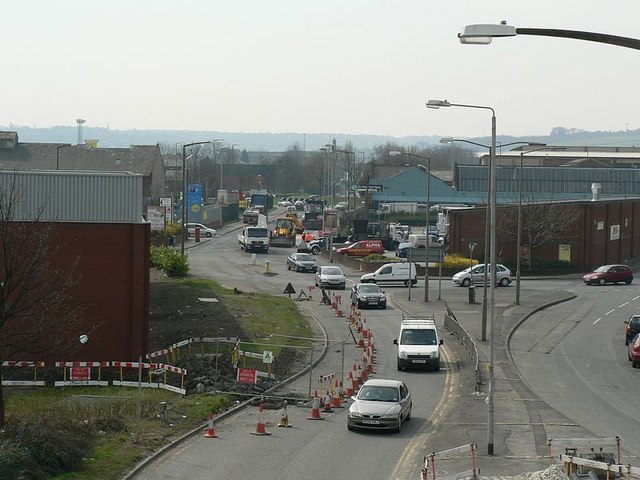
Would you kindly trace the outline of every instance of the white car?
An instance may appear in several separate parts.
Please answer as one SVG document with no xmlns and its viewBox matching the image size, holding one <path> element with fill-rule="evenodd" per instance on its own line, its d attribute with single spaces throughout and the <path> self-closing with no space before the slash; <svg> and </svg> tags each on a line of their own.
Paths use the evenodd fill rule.
<svg viewBox="0 0 640 480">
<path fill-rule="evenodd" d="M 332 266 L 319 266 L 315 278 L 315 285 L 324 288 L 333 288 L 345 290 L 346 286 L 346 277 L 340 267 L 330 265 Z"/>
<path fill-rule="evenodd" d="M 396 380 L 378 379 L 372 379 L 365 382 L 359 390 L 356 396 L 351 397 L 354 401 L 349 407 L 347 425 L 348 430 L 364 429 L 373 430 L 392 430 L 400 432 L 404 421 L 411 420 L 412 400 L 410 391 L 404 382 Z"/>
<path fill-rule="evenodd" d="M 188 223 L 188 237 L 195 236 L 195 229 L 199 227 L 200 229 L 200 236 L 205 237 L 213 237 L 217 236 L 216 230 L 205 226 L 205 225 L 198 223 Z"/>
<path fill-rule="evenodd" d="M 487 279 L 491 277 L 490 265 L 478 264 L 455 274 L 452 278 L 453 283 L 464 287 L 468 287 L 472 284 L 484 285 L 485 268 L 487 268 Z M 510 285 L 512 281 L 512 273 L 508 268 L 500 264 L 496 264 L 496 285 L 505 287 Z"/>
</svg>

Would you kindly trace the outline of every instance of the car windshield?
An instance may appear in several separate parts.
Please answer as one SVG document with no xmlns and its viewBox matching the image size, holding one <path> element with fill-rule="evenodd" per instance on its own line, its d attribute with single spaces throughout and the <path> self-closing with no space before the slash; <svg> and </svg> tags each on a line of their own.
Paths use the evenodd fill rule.
<svg viewBox="0 0 640 480">
<path fill-rule="evenodd" d="M 298 254 L 295 258 L 300 261 L 315 261 L 315 259 L 309 254 Z"/>
<path fill-rule="evenodd" d="M 403 329 L 400 343 L 404 345 L 436 345 L 436 338 L 435 331 L 430 329 Z"/>
<path fill-rule="evenodd" d="M 322 274 L 329 275 L 343 275 L 342 271 L 339 268 L 335 267 L 326 267 L 322 269 Z"/>
<path fill-rule="evenodd" d="M 602 266 L 593 271 L 596 273 L 604 273 L 608 271 L 609 270 L 609 266 Z"/>
<path fill-rule="evenodd" d="M 258 229 L 249 229 L 247 233 L 248 237 L 267 237 L 268 235 L 267 229 L 263 229 L 262 228 Z"/>
<path fill-rule="evenodd" d="M 359 287 L 360 291 L 363 293 L 380 293 L 380 287 L 374 284 L 364 284 Z"/>
<path fill-rule="evenodd" d="M 372 401 L 395 402 L 399 401 L 398 389 L 394 387 L 378 386 L 363 386 L 360 390 L 357 397 L 360 400 Z"/>
</svg>

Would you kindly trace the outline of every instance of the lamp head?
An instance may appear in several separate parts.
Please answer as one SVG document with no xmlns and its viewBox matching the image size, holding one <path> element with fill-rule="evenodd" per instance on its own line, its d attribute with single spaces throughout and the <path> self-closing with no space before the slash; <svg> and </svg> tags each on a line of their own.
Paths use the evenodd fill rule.
<svg viewBox="0 0 640 480">
<path fill-rule="evenodd" d="M 450 101 L 444 100 L 434 100 L 432 99 L 427 101 L 426 104 L 427 108 L 438 109 L 441 107 L 450 107 L 451 105 Z"/>
<path fill-rule="evenodd" d="M 453 142 L 453 138 L 451 137 L 441 137 L 439 141 L 439 142 L 444 144 L 445 143 L 451 143 Z"/>
<path fill-rule="evenodd" d="M 458 32 L 458 38 L 462 44 L 468 44 L 485 45 L 490 44 L 494 37 L 501 37 L 516 36 L 517 32 L 515 27 L 506 24 L 506 21 L 502 21 L 499 25 L 491 24 L 477 24 L 465 26 L 459 34 Z"/>
<path fill-rule="evenodd" d="M 394 150 L 390 151 L 389 150 L 389 155 L 391 156 L 395 156 L 403 154 L 402 153 L 402 152 Z"/>
</svg>

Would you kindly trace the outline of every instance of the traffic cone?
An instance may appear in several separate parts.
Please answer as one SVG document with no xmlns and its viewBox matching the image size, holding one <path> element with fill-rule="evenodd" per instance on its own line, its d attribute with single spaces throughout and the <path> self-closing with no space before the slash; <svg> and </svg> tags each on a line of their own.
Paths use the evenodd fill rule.
<svg viewBox="0 0 640 480">
<path fill-rule="evenodd" d="M 319 399 L 315 396 L 312 401 L 312 407 L 311 416 L 307 417 L 307 419 L 312 420 L 324 420 L 325 418 L 321 416 L 319 406 Z"/>
<path fill-rule="evenodd" d="M 292 426 L 289 421 L 287 413 L 287 402 L 286 399 L 283 403 L 283 414 L 279 423 L 277 426 L 280 427 L 292 427 Z"/>
<path fill-rule="evenodd" d="M 251 432 L 251 434 L 261 436 L 267 435 L 271 435 L 271 433 L 266 431 L 266 426 L 263 420 L 263 414 L 264 408 L 263 404 L 260 404 L 259 409 L 259 414 L 258 421 L 256 426 L 256 430 L 253 432 Z"/>
<path fill-rule="evenodd" d="M 209 438 L 217 438 L 217 435 L 215 431 L 214 426 L 213 414 L 209 414 L 208 426 L 207 430 L 204 436 L 204 437 Z"/>
<path fill-rule="evenodd" d="M 331 405 L 334 408 L 343 408 L 342 401 L 340 393 L 340 389 L 338 388 L 339 382 L 338 384 L 338 380 L 336 380 L 336 387 L 333 394 Z"/>
<path fill-rule="evenodd" d="M 351 387 L 347 387 L 346 392 L 347 397 L 349 397 L 353 396 L 355 392 L 354 389 L 354 385 L 353 372 L 349 370 L 348 377 L 348 381 L 351 385 Z"/>
</svg>

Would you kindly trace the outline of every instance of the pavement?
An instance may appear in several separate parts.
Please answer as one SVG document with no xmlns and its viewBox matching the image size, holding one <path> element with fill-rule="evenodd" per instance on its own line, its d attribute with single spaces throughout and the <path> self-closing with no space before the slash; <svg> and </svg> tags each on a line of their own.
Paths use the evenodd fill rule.
<svg viewBox="0 0 640 480">
<path fill-rule="evenodd" d="M 434 416 L 428 443 L 423 452 L 440 452 L 473 443 L 477 445 L 475 465 L 469 452 L 457 453 L 441 457 L 436 455 L 435 470 L 438 478 L 466 478 L 461 472 L 469 472 L 475 467 L 485 479 L 497 479 L 545 469 L 548 465 L 547 438 L 565 438 L 594 437 L 593 433 L 587 431 L 537 398 L 520 375 L 507 348 L 509 337 L 517 326 L 539 310 L 573 299 L 574 295 L 569 292 L 535 289 L 535 282 L 528 282 L 527 290 L 521 290 L 520 305 L 515 305 L 515 287 L 495 288 L 495 316 L 494 361 L 495 383 L 494 395 L 493 450 L 489 451 L 488 411 L 490 340 L 490 314 L 487 310 L 486 340 L 482 340 L 482 313 L 483 287 L 477 287 L 475 303 L 469 303 L 468 289 L 461 288 L 444 300 L 457 319 L 478 347 L 481 381 L 477 384 L 475 366 L 460 341 L 443 328 L 446 347 L 456 360 L 449 364 L 453 378 L 452 383 L 459 393 L 451 403 L 444 406 L 445 415 Z M 435 299 L 427 303 L 414 301 L 406 305 L 402 299 L 396 303 L 410 308 L 415 314 L 445 311 L 444 301 Z M 231 233 L 236 225 L 232 224 L 219 229 L 220 234 Z M 430 288 L 435 291 L 436 279 L 432 278 Z M 556 462 L 561 451 L 552 451 Z M 450 278 L 443 278 L 442 282 L 451 282 Z M 187 248 L 197 246 L 193 241 Z M 570 278 L 581 278 L 579 274 Z M 433 478 L 430 470 L 428 478 Z"/>
</svg>

